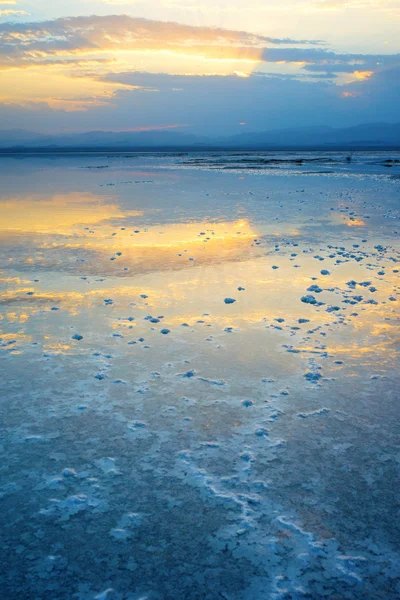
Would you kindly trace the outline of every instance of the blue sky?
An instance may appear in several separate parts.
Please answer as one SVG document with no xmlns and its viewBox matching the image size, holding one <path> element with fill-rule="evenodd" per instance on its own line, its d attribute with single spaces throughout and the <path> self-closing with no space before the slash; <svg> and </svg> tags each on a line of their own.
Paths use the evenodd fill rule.
<svg viewBox="0 0 400 600">
<path fill-rule="evenodd" d="M 255 130 L 316 125 L 347 126 L 363 122 L 399 122 L 400 86 L 400 0 L 256 0 L 220 2 L 209 0 L 108 0 L 62 1 L 36 0 L 34 4 L 17 0 L 0 0 L 0 117 L 4 128 L 23 128 L 42 132 L 83 131 L 96 129 L 123 130 L 174 128 L 186 133 L 222 135 Z"/>
</svg>

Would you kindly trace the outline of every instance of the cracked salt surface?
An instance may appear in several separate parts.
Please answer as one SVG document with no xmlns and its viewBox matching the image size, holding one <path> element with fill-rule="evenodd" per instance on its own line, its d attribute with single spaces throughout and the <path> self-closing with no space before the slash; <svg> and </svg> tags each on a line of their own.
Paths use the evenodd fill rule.
<svg viewBox="0 0 400 600">
<path fill-rule="evenodd" d="M 400 597 L 396 482 L 398 478 L 398 320 L 398 181 L 390 179 L 380 157 L 355 154 L 350 166 L 340 154 L 311 154 L 303 163 L 316 159 L 316 172 L 329 158 L 332 174 L 310 174 L 297 159 L 279 155 L 271 168 L 267 154 L 259 171 L 228 155 L 183 157 L 168 155 L 128 157 L 94 157 L 88 169 L 79 157 L 28 158 L 21 174 L 18 159 L 3 159 L 0 165 L 7 214 L 0 252 L 1 451 L 0 486 L 2 532 L 0 588 L 6 600 L 95 600 L 205 600 L 392 599 Z M 240 291 L 240 302 L 231 296 Z"/>
</svg>

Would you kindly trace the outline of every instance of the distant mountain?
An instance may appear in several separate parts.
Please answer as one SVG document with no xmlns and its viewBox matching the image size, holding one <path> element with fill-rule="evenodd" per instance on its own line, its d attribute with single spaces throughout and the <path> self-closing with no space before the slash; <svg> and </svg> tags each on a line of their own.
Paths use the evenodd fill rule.
<svg viewBox="0 0 400 600">
<path fill-rule="evenodd" d="M 329 147 L 336 146 L 347 147 L 368 146 L 373 147 L 400 146 L 400 124 L 376 123 L 372 124 L 363 124 L 342 129 L 337 129 L 329 127 L 309 127 L 281 130 L 274 130 L 262 132 L 244 133 L 228 138 L 222 138 L 220 142 L 235 147 L 249 147 L 253 148 L 260 147 L 318 147 L 325 146 Z"/>
<path fill-rule="evenodd" d="M 65 150 L 69 151 L 92 150 L 127 151 L 161 149 L 186 149 L 190 150 L 215 149 L 306 149 L 343 149 L 400 147 L 400 124 L 374 123 L 338 129 L 327 127 L 307 127 L 243 133 L 237 135 L 214 138 L 208 138 L 169 130 L 133 131 L 118 132 L 106 131 L 94 131 L 70 134 L 64 133 L 48 135 L 17 129 L 0 131 L 0 150 L 21 152 L 26 151 L 50 151 Z"/>
<path fill-rule="evenodd" d="M 48 135 L 14 129 L 0 131 L 0 148 L 15 149 L 19 148 L 34 149 L 50 149 L 63 148 L 68 149 L 72 148 L 76 149 L 89 148 L 94 149 L 98 148 L 111 149 L 119 148 L 152 147 L 159 146 L 172 147 L 185 145 L 186 146 L 201 142 L 201 138 L 195 136 L 174 131 L 153 130 L 149 131 L 124 131 L 120 132 L 104 131 L 92 131 L 72 134 L 64 133 Z"/>
<path fill-rule="evenodd" d="M 0 147 L 10 147 L 24 145 L 31 146 L 35 144 L 40 144 L 47 136 L 37 133 L 28 131 L 21 129 L 11 129 L 7 130 L 0 130 Z"/>
</svg>

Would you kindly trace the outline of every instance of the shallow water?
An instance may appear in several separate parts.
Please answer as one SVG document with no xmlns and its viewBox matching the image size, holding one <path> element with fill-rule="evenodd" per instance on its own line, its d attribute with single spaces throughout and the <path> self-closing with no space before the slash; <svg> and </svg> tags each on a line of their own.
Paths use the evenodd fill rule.
<svg viewBox="0 0 400 600">
<path fill-rule="evenodd" d="M 378 153 L 337 153 L 246 153 L 44 156 L 1 157 L 0 235 L 1 503 L 0 587 L 3 599 L 153 600 L 370 599 L 394 599 L 400 596 L 398 505 L 399 274 L 400 154 Z"/>
</svg>

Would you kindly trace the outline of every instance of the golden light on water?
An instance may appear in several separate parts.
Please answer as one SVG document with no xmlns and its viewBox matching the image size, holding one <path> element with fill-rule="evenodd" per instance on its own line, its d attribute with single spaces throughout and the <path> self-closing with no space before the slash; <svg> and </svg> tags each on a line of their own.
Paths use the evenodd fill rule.
<svg viewBox="0 0 400 600">
<path fill-rule="evenodd" d="M 71 193 L 67 194 L 59 194 L 46 198 L 34 195 L 21 198 L 5 198 L 0 201 L 0 232 L 14 232 L 59 233 L 64 235 L 71 232 L 78 224 L 91 225 L 113 219 L 125 219 L 127 213 L 122 211 L 117 205 L 88 193 Z M 136 211 L 132 214 L 139 216 L 141 212 Z"/>
<path fill-rule="evenodd" d="M 349 220 L 346 222 L 347 226 L 352 227 L 363 227 L 366 225 L 365 221 L 359 218 L 354 218 L 351 220 Z"/>
</svg>

